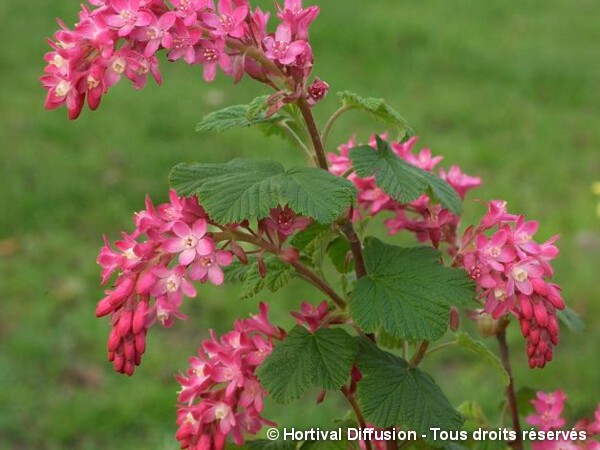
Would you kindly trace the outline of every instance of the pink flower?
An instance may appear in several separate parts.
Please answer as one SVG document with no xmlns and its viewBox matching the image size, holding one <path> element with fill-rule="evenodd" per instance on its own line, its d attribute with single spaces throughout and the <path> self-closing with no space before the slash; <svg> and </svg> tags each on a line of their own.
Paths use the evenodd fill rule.
<svg viewBox="0 0 600 450">
<path fill-rule="evenodd" d="M 170 0 L 170 1 L 174 8 L 175 13 L 182 21 L 185 26 L 188 27 L 192 26 L 197 20 L 197 13 L 203 9 L 208 8 L 211 2 L 208 0 Z"/>
<path fill-rule="evenodd" d="M 164 248 L 167 252 L 174 253 L 180 253 L 179 258 L 179 265 L 186 266 L 193 262 L 198 256 L 203 257 L 210 256 L 215 251 L 214 242 L 210 237 L 206 236 L 207 226 L 206 220 L 202 219 L 198 219 L 191 227 L 183 222 L 176 222 L 173 226 L 172 230 L 177 237 L 171 239 L 164 243 Z"/>
<path fill-rule="evenodd" d="M 184 294 L 190 298 L 194 298 L 197 294 L 196 290 L 186 277 L 185 267 L 179 266 L 174 269 L 169 269 L 163 266 L 158 266 L 151 269 L 151 273 L 156 277 L 156 281 L 150 291 L 151 294 L 156 297 L 166 296 L 170 302 L 179 305 Z"/>
<path fill-rule="evenodd" d="M 533 283 L 536 278 L 541 278 L 544 273 L 542 267 L 534 259 L 525 259 L 511 266 L 507 269 L 508 273 L 507 292 L 511 295 L 517 290 L 526 295 L 530 295 L 534 292 Z"/>
<path fill-rule="evenodd" d="M 49 74 L 41 77 L 42 84 L 48 91 L 45 103 L 45 108 L 49 110 L 55 109 L 63 105 L 67 105 L 69 119 L 74 120 L 80 115 L 84 102 L 84 95 L 78 91 L 70 80 L 65 76 L 54 74 Z"/>
<path fill-rule="evenodd" d="M 440 177 L 453 187 L 461 197 L 464 199 L 468 191 L 481 186 L 482 182 L 481 178 L 477 177 L 473 177 L 463 173 L 459 166 L 455 165 L 452 165 L 447 173 L 442 167 L 440 170 Z"/>
<path fill-rule="evenodd" d="M 333 174 L 337 176 L 342 176 L 352 169 L 352 163 L 350 159 L 349 154 L 350 150 L 356 146 L 355 137 L 352 137 L 348 142 L 339 146 L 338 149 L 339 155 L 334 153 L 328 153 L 327 157 L 330 163 L 329 171 Z"/>
<path fill-rule="evenodd" d="M 311 6 L 306 9 L 303 9 L 302 4 L 302 0 L 285 0 L 283 9 L 280 8 L 278 16 L 287 25 L 291 28 L 293 34 L 297 39 L 308 40 L 309 34 L 308 30 L 313 21 L 317 18 L 320 10 L 317 6 Z"/>
<path fill-rule="evenodd" d="M 312 219 L 298 215 L 287 205 L 284 207 L 279 206 L 271 210 L 270 215 L 262 221 L 262 225 L 268 231 L 276 232 L 282 241 L 296 232 L 306 229 L 312 221 Z"/>
<path fill-rule="evenodd" d="M 292 312 L 291 314 L 299 325 L 306 325 L 312 333 L 313 333 L 323 325 L 327 316 L 329 315 L 329 306 L 327 301 L 323 301 L 317 307 L 307 302 L 302 303 L 300 312 Z"/>
<path fill-rule="evenodd" d="M 504 271 L 504 264 L 511 262 L 516 258 L 516 253 L 513 248 L 505 245 L 509 237 L 509 231 L 505 229 L 501 229 L 493 235 L 489 241 L 484 235 L 479 235 L 477 239 L 477 246 L 481 260 L 495 270 L 500 271 Z"/>
<path fill-rule="evenodd" d="M 166 47 L 169 50 L 168 57 L 171 62 L 182 58 L 189 64 L 195 64 L 195 46 L 201 38 L 201 31 L 196 28 L 188 28 L 183 21 L 176 21 L 175 27 L 171 32 L 172 38 Z"/>
<path fill-rule="evenodd" d="M 543 431 L 548 431 L 552 429 L 559 429 L 565 424 L 565 420 L 561 416 L 566 398 L 563 392 L 559 390 L 554 393 L 549 393 L 539 392 L 536 394 L 537 398 L 531 401 L 535 408 L 536 412 L 526 418 L 526 422 L 531 425 L 536 426 Z"/>
<path fill-rule="evenodd" d="M 147 11 L 140 9 L 139 0 L 111 0 L 111 6 L 116 14 L 111 14 L 107 13 L 103 16 L 103 20 L 111 27 L 118 29 L 118 35 L 122 37 L 129 35 L 135 27 L 144 27 L 148 25 L 152 22 L 153 18 L 152 14 Z"/>
<path fill-rule="evenodd" d="M 300 40 L 292 41 L 292 35 L 290 26 L 285 23 L 279 25 L 274 36 L 268 36 L 262 41 L 268 58 L 278 62 L 283 65 L 290 65 L 294 63 L 297 57 L 310 49 L 306 41 Z"/>
<path fill-rule="evenodd" d="M 190 269 L 190 278 L 193 280 L 198 280 L 204 282 L 208 280 L 214 285 L 218 286 L 222 284 L 224 280 L 224 275 L 222 267 L 229 266 L 233 261 L 233 253 L 226 251 L 218 250 L 206 254 L 200 255 L 193 264 Z"/>
<path fill-rule="evenodd" d="M 144 50 L 144 55 L 147 57 L 152 57 L 158 50 L 161 45 L 165 48 L 170 48 L 172 45 L 172 37 L 169 31 L 174 25 L 177 18 L 176 14 L 172 12 L 168 12 L 159 17 L 158 19 L 154 18 L 152 22 L 146 26 L 134 30 L 132 34 L 133 38 L 141 42 L 146 42 L 146 46 Z"/>
<path fill-rule="evenodd" d="M 203 65 L 204 73 L 204 80 L 210 82 L 215 79 L 217 71 L 217 66 L 221 67 L 224 73 L 229 74 L 232 69 L 232 65 L 230 57 L 225 51 L 225 41 L 221 39 L 214 40 L 202 40 L 196 51 L 196 62 Z"/>
<path fill-rule="evenodd" d="M 205 12 L 200 16 L 205 25 L 211 28 L 211 32 L 212 36 L 217 37 L 231 36 L 237 38 L 242 38 L 245 34 L 244 22 L 249 12 L 249 8 L 246 1 L 239 2 L 234 6 L 233 0 L 218 0 L 218 14 L 214 12 Z"/>
</svg>

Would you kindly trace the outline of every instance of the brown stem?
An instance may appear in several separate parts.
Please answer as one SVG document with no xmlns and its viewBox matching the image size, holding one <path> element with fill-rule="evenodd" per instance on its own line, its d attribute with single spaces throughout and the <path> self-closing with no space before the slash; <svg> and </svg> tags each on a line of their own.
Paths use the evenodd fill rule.
<svg viewBox="0 0 600 450">
<path fill-rule="evenodd" d="M 341 391 L 348 401 L 349 402 L 356 417 L 359 425 L 361 429 L 367 428 L 367 424 L 362 413 L 360 406 L 356 400 L 355 396 L 350 392 L 346 386 L 342 386 Z M 366 449 L 371 450 L 371 445 L 370 441 L 365 441 L 365 445 Z"/>
<path fill-rule="evenodd" d="M 413 357 L 411 359 L 409 363 L 410 367 L 417 367 L 423 359 L 426 353 L 430 343 L 429 341 L 422 341 L 417 351 Z"/>
<path fill-rule="evenodd" d="M 342 229 L 343 232 L 346 236 L 350 245 L 353 256 L 355 263 L 355 271 L 358 280 L 368 274 L 367 273 L 364 260 L 362 248 L 362 244 L 359 237 L 356 233 L 350 219 L 343 224 Z"/>
<path fill-rule="evenodd" d="M 296 102 L 306 123 L 313 146 L 316 154 L 319 167 L 325 170 L 328 170 L 328 164 L 319 132 L 312 112 L 305 98 L 301 98 Z"/>
<path fill-rule="evenodd" d="M 307 267 L 299 262 L 290 263 L 296 270 L 299 273 L 316 287 L 329 296 L 336 305 L 343 311 L 346 307 L 346 302 L 322 279 Z"/>
<path fill-rule="evenodd" d="M 501 361 L 504 368 L 509 376 L 509 384 L 506 390 L 506 394 L 508 401 L 509 408 L 511 413 L 513 428 L 517 436 L 515 440 L 509 443 L 510 447 L 515 450 L 523 450 L 522 435 L 517 401 L 515 393 L 514 383 L 509 354 L 509 349 L 506 337 L 506 331 L 503 330 L 497 334 L 497 338 L 499 345 L 501 357 Z"/>
</svg>

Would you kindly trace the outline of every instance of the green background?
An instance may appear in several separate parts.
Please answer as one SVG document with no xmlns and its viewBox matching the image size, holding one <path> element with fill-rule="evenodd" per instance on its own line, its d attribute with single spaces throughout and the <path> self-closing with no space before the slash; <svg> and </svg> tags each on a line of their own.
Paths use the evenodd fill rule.
<svg viewBox="0 0 600 450">
<path fill-rule="evenodd" d="M 41 0 L 33 2 L 6 0 L 0 3 L 2 50 L 0 73 L 2 174 L 0 184 L 0 449 L 174 449 L 176 372 L 183 369 L 210 327 L 224 332 L 238 316 L 254 311 L 258 300 L 272 301 L 274 317 L 285 327 L 293 322 L 285 312 L 302 301 L 321 301 L 321 294 L 298 284 L 277 295 L 261 295 L 253 301 L 238 301 L 236 288 L 200 288 L 198 298 L 184 305 L 189 319 L 170 330 L 152 329 L 144 362 L 133 379 L 114 374 L 105 359 L 108 321 L 94 319 L 95 304 L 102 294 L 95 258 L 104 232 L 114 241 L 121 230 L 131 230 L 132 211 L 141 210 L 146 192 L 158 203 L 167 200 L 167 171 L 179 161 L 223 162 L 237 156 L 282 158 L 287 164 L 302 162 L 302 155 L 280 140 L 264 140 L 257 130 L 232 131 L 222 135 L 194 133 L 195 123 L 210 110 L 249 100 L 267 91 L 249 80 L 234 88 L 224 76 L 209 86 L 202 81 L 201 68 L 163 63 L 164 86 L 151 84 L 138 93 L 125 81 L 113 88 L 95 114 L 86 110 L 77 122 L 68 123 L 65 110 L 43 111 L 44 92 L 37 81 L 43 67 L 44 39 L 55 31 L 55 15 L 73 23 L 80 2 Z M 564 329 L 555 360 L 544 371 L 527 369 L 523 342 L 514 329 L 511 338 L 517 384 L 548 390 L 563 388 L 569 396 L 571 417 L 591 414 L 600 396 L 598 377 L 600 222 L 595 215 L 590 185 L 600 178 L 600 26 L 600 3 L 594 0 L 470 1 L 425 0 L 326 0 L 311 35 L 316 57 L 315 73 L 330 83 L 333 92 L 349 89 L 364 95 L 384 97 L 409 120 L 421 138 L 420 143 L 445 156 L 444 165 L 460 164 L 467 173 L 482 176 L 486 183 L 466 203 L 465 222 L 475 221 L 483 209 L 474 199 L 505 198 L 512 209 L 541 222 L 540 239 L 560 233 L 561 256 L 556 263 L 556 280 L 564 286 L 564 299 L 586 319 L 587 331 L 577 336 Z M 479 400 L 490 417 L 498 417 L 502 385 L 490 370 L 458 350 L 434 355 L 425 363 L 455 405 L 466 399 Z M 334 392 L 321 408 L 314 406 L 314 397 L 282 408 L 268 404 L 267 416 L 288 427 L 326 426 L 334 415 L 342 416 L 345 406 Z M 342 142 L 355 132 L 359 140 L 383 129 L 367 117 L 351 113 L 337 125 L 330 143 Z M 337 106 L 333 94 L 315 111 L 321 123 Z M 269 9 L 271 1 L 255 2 Z"/>
</svg>

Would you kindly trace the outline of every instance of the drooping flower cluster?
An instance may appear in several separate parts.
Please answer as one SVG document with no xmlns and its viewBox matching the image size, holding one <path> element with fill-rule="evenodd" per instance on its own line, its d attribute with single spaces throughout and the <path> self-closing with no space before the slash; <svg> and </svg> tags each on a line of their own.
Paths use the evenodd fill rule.
<svg viewBox="0 0 600 450">
<path fill-rule="evenodd" d="M 278 6 L 278 17 L 280 21 L 275 33 L 269 34 L 266 29 L 270 14 L 258 8 L 251 12 L 248 0 L 218 0 L 216 7 L 213 0 L 88 0 L 94 8 L 83 6 L 77 23 L 72 30 L 59 21 L 60 28 L 49 42 L 53 50 L 45 55 L 46 66 L 41 81 L 48 92 L 45 107 L 50 110 L 66 104 L 70 119 L 77 119 L 87 98 L 90 109 L 95 110 L 99 105 L 104 94 L 124 76 L 130 80 L 136 89 L 144 88 L 149 74 L 160 84 L 161 78 L 156 53 L 164 49 L 170 61 L 183 60 L 190 65 L 202 65 L 205 80 L 209 82 L 215 78 L 218 67 L 237 82 L 246 74 L 279 90 L 277 97 L 279 105 L 305 95 L 309 103 L 313 104 L 322 99 L 327 92 L 327 84 L 317 80 L 308 88 L 307 83 L 313 64 L 312 50 L 308 42 L 309 35 L 308 28 L 320 12 L 317 6 L 303 8 L 301 0 L 285 0 L 283 7 Z"/>
<path fill-rule="evenodd" d="M 175 318 L 185 318 L 179 310 L 184 296 L 191 298 L 197 296 L 192 281 L 209 282 L 215 285 L 221 285 L 224 278 L 222 267 L 230 265 L 233 259 L 232 252 L 219 249 L 208 228 L 209 219 L 195 197 L 183 198 L 171 190 L 169 203 L 155 207 L 147 197 L 145 210 L 136 214 L 134 218 L 136 229 L 132 234 L 123 233 L 121 240 L 116 242 L 114 250 L 106 239 L 97 261 L 102 267 L 103 284 L 107 283 L 114 273 L 119 273 L 112 288 L 106 291 L 105 296 L 97 305 L 96 314 L 99 318 L 110 314 L 112 327 L 108 343 L 109 358 L 113 363 L 115 371 L 132 375 L 145 350 L 145 338 L 148 328 L 157 321 L 165 327 L 171 327 Z"/>
<path fill-rule="evenodd" d="M 464 233 L 457 260 L 476 282 L 480 298 L 485 301 L 485 311 L 495 319 L 506 314 L 512 314 L 520 321 L 522 333 L 527 340 L 527 352 L 530 368 L 542 367 L 553 358 L 553 347 L 558 344 L 559 329 L 556 311 L 564 308 L 560 287 L 548 280 L 553 277 L 552 260 L 556 258 L 559 252 L 554 244 L 558 235 L 541 244 L 533 240 L 539 225 L 534 221 L 528 221 L 522 216 L 517 216 L 507 213 L 505 201 L 491 201 L 488 206 L 488 212 L 477 227 L 470 227 Z"/>
<path fill-rule="evenodd" d="M 176 436 L 183 449 L 198 450 L 210 449 L 219 450 L 225 447 L 227 436 L 231 436 L 233 441 L 239 446 L 244 444 L 244 433 L 257 434 L 264 424 L 276 425 L 261 416 L 266 393 L 261 386 L 255 374 L 256 369 L 273 351 L 273 339 L 283 339 L 286 333 L 269 322 L 267 305 L 260 303 L 260 313 L 248 319 L 236 321 L 234 330 L 218 338 L 213 331 L 210 339 L 203 342 L 197 357 L 190 358 L 190 368 L 176 379 L 182 385 L 178 398 L 180 404 L 177 415 L 178 430 Z"/>
<path fill-rule="evenodd" d="M 526 418 L 526 422 L 542 432 L 549 432 L 553 439 L 532 440 L 532 450 L 600 450 L 600 443 L 593 438 L 600 435 L 600 404 L 596 410 L 593 419 L 582 419 L 564 433 L 552 433 L 563 429 L 566 422 L 562 415 L 567 397 L 560 390 L 553 393 L 537 392 L 536 397 L 531 402 L 536 411 Z"/>
<path fill-rule="evenodd" d="M 357 176 L 352 167 L 352 162 L 349 156 L 350 150 L 357 145 L 353 137 L 348 143 L 339 146 L 339 154 L 331 153 L 327 156 L 331 164 L 329 169 L 334 175 L 345 176 L 354 183 L 358 191 L 358 201 L 360 209 L 355 219 L 359 219 L 362 215 L 375 216 L 385 211 L 393 213 L 394 217 L 384 222 L 391 236 L 403 230 L 413 232 L 420 242 L 431 242 L 437 249 L 443 241 L 453 246 L 457 239 L 457 230 L 460 218 L 438 204 L 432 202 L 428 195 L 422 195 L 419 199 L 407 204 L 398 203 L 376 185 L 373 177 L 361 178 Z M 391 149 L 398 156 L 410 164 L 432 173 L 443 158 L 439 156 L 433 156 L 431 150 L 426 148 L 415 154 L 413 150 L 418 139 L 414 137 L 405 142 L 391 142 Z M 481 185 L 480 178 L 469 176 L 463 173 L 458 166 L 454 165 L 447 171 L 441 168 L 438 175 L 454 188 L 463 199 L 468 191 Z M 369 145 L 375 149 L 376 144 L 375 136 L 371 136 Z"/>
</svg>

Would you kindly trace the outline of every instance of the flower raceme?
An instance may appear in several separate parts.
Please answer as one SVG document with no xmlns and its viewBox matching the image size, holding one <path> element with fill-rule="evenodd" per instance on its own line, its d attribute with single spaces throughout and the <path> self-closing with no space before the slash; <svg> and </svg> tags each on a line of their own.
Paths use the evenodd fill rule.
<svg viewBox="0 0 600 450">
<path fill-rule="evenodd" d="M 271 324 L 268 318 L 268 308 L 266 304 L 260 303 L 260 313 L 248 319 L 236 321 L 234 330 L 218 338 L 212 331 L 210 339 L 203 342 L 197 357 L 189 358 L 190 366 L 185 374 L 181 374 L 176 378 L 181 386 L 178 397 L 179 405 L 177 416 L 178 429 L 176 436 L 182 447 L 194 450 L 224 448 L 227 436 L 231 436 L 236 445 L 244 445 L 244 434 L 257 434 L 264 424 L 274 426 L 275 424 L 261 416 L 264 406 L 264 398 L 266 394 L 255 374 L 256 368 L 273 352 L 273 339 L 280 340 L 285 337 L 285 332 Z"/>
<path fill-rule="evenodd" d="M 427 195 L 423 195 L 418 199 L 408 204 L 403 204 L 394 200 L 375 184 L 374 177 L 364 178 L 358 177 L 354 171 L 349 154 L 351 149 L 357 145 L 353 138 L 338 148 L 338 153 L 329 153 L 330 170 L 334 175 L 345 176 L 354 183 L 357 189 L 359 209 L 355 215 L 354 220 L 360 220 L 364 215 L 373 217 L 385 212 L 393 213 L 393 218 L 385 220 L 385 225 L 392 236 L 404 230 L 414 233 L 420 242 L 430 242 L 437 249 L 443 241 L 454 247 L 457 237 L 457 229 L 461 219 L 432 201 Z M 431 150 L 426 148 L 417 153 L 413 151 L 418 139 L 414 137 L 405 142 L 391 142 L 391 149 L 400 158 L 412 165 L 429 172 L 433 171 L 444 157 L 438 156 L 433 156 Z M 453 166 L 447 171 L 440 169 L 438 174 L 458 192 L 463 199 L 467 192 L 481 185 L 481 179 L 464 174 L 458 166 Z M 375 149 L 376 144 L 375 136 L 371 136 L 369 145 Z"/>
<path fill-rule="evenodd" d="M 122 239 L 115 244 L 116 251 L 105 238 L 105 245 L 100 251 L 98 262 L 102 267 L 102 281 L 106 284 L 113 274 L 118 272 L 114 288 L 105 291 L 106 296 L 97 304 L 96 315 L 100 317 L 110 314 L 112 327 L 108 343 L 109 357 L 116 371 L 131 375 L 139 364 L 145 349 L 145 338 L 148 328 L 157 321 L 166 328 L 172 326 L 174 319 L 186 317 L 179 311 L 184 297 L 193 298 L 198 294 L 191 281 L 209 282 L 215 285 L 223 284 L 223 268 L 233 262 L 233 254 L 229 251 L 218 249 L 217 244 L 208 231 L 209 220 L 195 197 L 182 198 L 171 192 L 169 203 L 155 207 L 148 197 L 145 210 L 136 214 L 134 220 L 137 229 L 131 234 L 123 233 Z"/>
<path fill-rule="evenodd" d="M 90 109 L 95 110 L 108 90 L 124 76 L 131 81 L 136 89 L 144 88 L 149 74 L 161 85 L 157 52 L 165 50 L 170 61 L 182 59 L 189 64 L 203 66 L 204 79 L 209 82 L 215 78 L 218 67 L 237 82 L 246 74 L 273 87 L 295 93 L 305 90 L 311 71 L 313 58 L 308 29 L 319 13 L 319 7 L 313 6 L 304 9 L 300 0 L 285 0 L 277 15 L 280 22 L 274 34 L 267 33 L 269 15 L 257 8 L 252 12 L 246 0 L 219 0 L 216 4 L 211 0 L 89 0 L 94 9 L 83 5 L 77 23 L 72 30 L 59 20 L 60 29 L 49 42 L 53 50 L 45 55 L 46 66 L 41 81 L 47 92 L 45 107 L 51 110 L 66 104 L 70 119 L 77 119 L 87 98 Z M 307 96 L 310 105 L 320 101 L 327 92 L 327 83 L 317 80 Z"/>
<path fill-rule="evenodd" d="M 600 434 L 600 406 L 599 404 L 592 419 L 583 418 L 565 433 L 569 438 L 548 439 L 532 440 L 532 450 L 600 450 L 600 442 L 593 439 Z M 536 398 L 530 401 L 535 408 L 535 412 L 526 417 L 526 422 L 535 427 L 541 432 L 547 433 L 560 432 L 566 422 L 563 416 L 563 411 L 567 398 L 562 390 L 551 393 L 537 392 Z"/>
<path fill-rule="evenodd" d="M 543 243 L 536 242 L 534 238 L 539 226 L 536 221 L 527 221 L 524 217 L 508 214 L 504 201 L 491 201 L 488 206 L 488 211 L 478 226 L 468 228 L 462 237 L 462 241 L 456 260 L 466 270 L 477 285 L 479 296 L 485 303 L 485 311 L 495 319 L 508 314 L 515 316 L 520 322 L 522 334 L 527 340 L 526 348 L 530 367 L 542 367 L 553 358 L 553 348 L 559 341 L 559 326 L 556 312 L 565 308 L 559 286 L 549 281 L 554 273 L 550 262 L 558 256 L 559 250 L 554 244 L 559 237 L 555 236 Z"/>
</svg>

